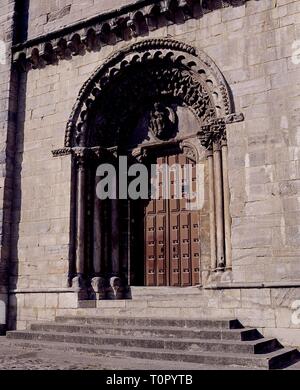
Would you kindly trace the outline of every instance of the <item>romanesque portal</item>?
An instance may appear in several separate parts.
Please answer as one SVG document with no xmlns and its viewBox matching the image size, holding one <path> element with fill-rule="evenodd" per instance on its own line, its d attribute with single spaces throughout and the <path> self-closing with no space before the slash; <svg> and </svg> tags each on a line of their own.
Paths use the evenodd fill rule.
<svg viewBox="0 0 300 390">
<path fill-rule="evenodd" d="M 241 115 L 236 115 L 226 82 L 214 62 L 203 53 L 198 53 L 190 46 L 168 39 L 144 41 L 133 45 L 110 58 L 89 79 L 82 88 L 67 126 L 64 149 L 53 152 L 57 154 L 72 153 L 74 162 L 73 182 L 74 221 L 73 258 L 70 262 L 70 283 L 79 290 L 83 297 L 91 293 L 103 298 L 110 296 L 126 296 L 129 285 L 166 286 L 189 286 L 204 283 L 203 279 L 231 269 L 230 217 L 229 210 L 229 190 L 227 174 L 227 157 L 226 124 L 243 119 Z M 203 194 L 203 205 L 191 211 L 183 200 L 178 200 L 171 194 L 170 199 L 157 199 L 148 201 L 119 199 L 100 201 L 96 195 L 96 171 L 99 164 L 110 163 L 117 168 L 119 156 L 127 157 L 129 164 L 139 162 L 148 166 L 152 163 L 159 164 L 190 164 L 192 168 L 192 182 L 196 183 L 196 165 L 200 165 L 203 174 L 200 188 L 194 188 L 195 192 Z"/>
</svg>

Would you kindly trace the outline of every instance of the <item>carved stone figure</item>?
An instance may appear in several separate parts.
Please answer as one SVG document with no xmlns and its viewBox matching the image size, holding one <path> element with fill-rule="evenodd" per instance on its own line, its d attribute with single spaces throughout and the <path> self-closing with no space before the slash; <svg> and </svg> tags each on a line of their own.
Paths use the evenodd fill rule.
<svg viewBox="0 0 300 390">
<path fill-rule="evenodd" d="M 174 134 L 176 119 L 176 114 L 172 108 L 168 107 L 161 103 L 155 103 L 153 109 L 150 113 L 149 129 L 153 134 L 157 138 L 161 140 L 166 140 L 172 138 Z"/>
</svg>

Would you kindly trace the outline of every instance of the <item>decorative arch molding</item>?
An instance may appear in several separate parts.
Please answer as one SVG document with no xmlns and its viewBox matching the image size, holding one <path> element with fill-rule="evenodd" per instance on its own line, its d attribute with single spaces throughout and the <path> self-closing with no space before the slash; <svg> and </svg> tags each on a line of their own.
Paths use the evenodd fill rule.
<svg viewBox="0 0 300 390">
<path fill-rule="evenodd" d="M 148 68 L 152 71 L 146 71 L 146 80 L 137 74 L 132 76 L 135 83 L 144 83 L 148 81 L 147 88 L 152 81 L 158 90 L 157 97 L 163 96 L 167 98 L 177 98 L 185 105 L 191 109 L 200 120 L 202 126 L 208 125 L 218 118 L 222 118 L 225 122 L 229 120 L 241 120 L 242 118 L 234 114 L 234 105 L 230 90 L 222 74 L 212 59 L 204 53 L 184 43 L 169 39 L 149 39 L 132 45 L 113 55 L 93 73 L 83 86 L 80 91 L 68 121 L 65 136 L 65 148 L 79 146 L 83 147 L 96 146 L 89 144 L 91 138 L 88 132 L 92 129 L 88 125 L 91 115 L 95 110 L 95 105 L 99 111 L 99 102 L 107 102 L 108 92 L 108 86 L 119 80 L 121 75 L 133 69 L 142 71 Z M 150 99 L 155 97 L 155 91 L 144 88 L 140 85 L 134 90 L 133 86 L 128 83 L 110 95 L 110 106 L 113 99 L 124 99 L 124 94 L 130 101 L 133 111 L 135 107 L 135 100 L 148 92 L 152 93 Z M 110 107 L 105 107 L 107 116 Z M 102 118 L 105 122 L 105 112 Z M 165 79 L 165 83 L 161 82 Z"/>
<path fill-rule="evenodd" d="M 200 160 L 201 156 L 201 152 L 199 146 L 199 140 L 195 139 L 186 139 L 188 140 L 183 140 L 179 145 L 180 149 L 185 156 L 189 159 L 195 163 L 198 163 Z M 198 140 L 198 144 L 197 142 Z"/>
<path fill-rule="evenodd" d="M 230 90 L 222 74 L 214 62 L 204 53 L 184 43 L 169 39 L 152 39 L 136 43 L 114 54 L 97 69 L 82 87 L 72 111 L 66 127 L 64 148 L 52 152 L 54 156 L 72 155 L 74 162 L 74 177 L 76 181 L 72 187 L 75 192 L 72 197 L 75 201 L 74 210 L 74 258 L 70 260 L 70 282 L 83 299 L 91 293 L 99 298 L 108 297 L 122 297 L 126 292 L 126 282 L 121 270 L 125 263 L 120 254 L 118 224 L 119 219 L 118 200 L 112 200 L 108 208 L 110 227 L 104 226 L 100 218 L 103 203 L 95 196 L 95 167 L 102 162 L 114 162 L 124 151 L 136 160 L 141 162 L 151 154 L 174 148 L 194 162 L 198 162 L 204 148 L 208 169 L 210 215 L 211 281 L 217 275 L 224 280 L 224 271 L 231 271 L 231 221 L 229 207 L 230 198 L 228 181 L 226 124 L 244 120 L 243 114 L 236 114 Z M 133 120 L 140 109 L 151 106 L 148 131 L 156 132 L 156 127 L 164 130 L 163 137 L 156 137 L 154 142 L 138 143 L 136 148 L 127 148 L 126 143 L 128 119 Z M 171 104 L 189 109 L 195 116 L 199 125 L 195 132 L 186 136 L 165 132 L 166 128 L 177 122 Z M 98 260 L 104 256 L 99 239 L 104 233 L 106 242 L 110 242 L 111 254 L 106 254 L 105 260 Z M 128 128 L 134 128 L 132 121 Z M 109 270 L 106 274 L 103 269 Z"/>
</svg>

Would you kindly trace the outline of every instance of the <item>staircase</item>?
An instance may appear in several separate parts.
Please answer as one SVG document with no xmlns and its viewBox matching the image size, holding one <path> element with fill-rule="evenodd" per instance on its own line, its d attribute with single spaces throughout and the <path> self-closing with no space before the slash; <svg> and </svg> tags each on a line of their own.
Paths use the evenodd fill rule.
<svg viewBox="0 0 300 390">
<path fill-rule="evenodd" d="M 27 331 L 7 331 L 7 338 L 24 345 L 60 349 L 77 351 L 113 357 L 127 357 L 156 360 L 184 362 L 232 368 L 239 368 L 275 369 L 287 367 L 299 360 L 299 352 L 293 348 L 284 348 L 275 338 L 264 338 L 255 328 L 244 328 L 238 320 L 216 320 L 137 317 L 79 316 L 58 316 L 53 323 L 32 323 Z"/>
</svg>

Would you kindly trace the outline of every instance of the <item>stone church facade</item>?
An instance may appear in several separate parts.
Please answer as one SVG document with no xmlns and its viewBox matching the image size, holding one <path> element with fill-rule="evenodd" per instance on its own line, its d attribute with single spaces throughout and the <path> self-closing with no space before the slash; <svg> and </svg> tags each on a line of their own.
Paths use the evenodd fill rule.
<svg viewBox="0 0 300 390">
<path fill-rule="evenodd" d="M 265 336 L 273 336 L 290 345 L 300 345 L 300 218 L 300 0 L 223 1 L 219 0 L 113 0 L 49 0 L 22 1 L 0 0 L 0 41 L 4 42 L 0 64 L 1 194 L 0 320 L 2 329 L 24 329 L 32 321 L 53 320 L 57 315 L 90 312 L 112 316 L 122 314 L 191 318 L 238 318 L 244 325 L 258 327 Z M 195 190 L 203 196 L 203 203 L 198 210 L 189 210 L 185 203 L 173 197 L 148 201 L 121 199 L 101 200 L 96 196 L 97 168 L 100 164 L 110 164 L 120 170 L 119 157 L 126 157 L 129 166 L 136 163 L 151 164 L 178 163 L 201 167 L 203 185 Z M 157 293 L 161 298 L 154 305 L 151 300 Z M 176 293 L 176 301 L 169 300 Z"/>
</svg>

